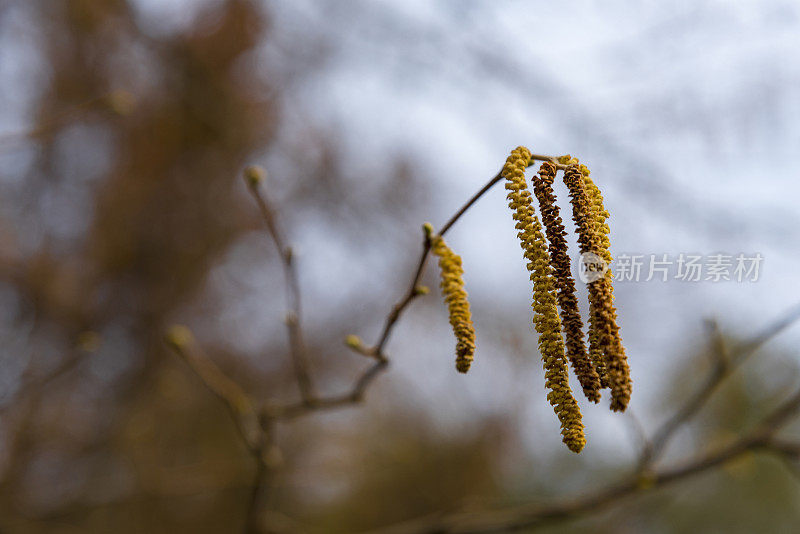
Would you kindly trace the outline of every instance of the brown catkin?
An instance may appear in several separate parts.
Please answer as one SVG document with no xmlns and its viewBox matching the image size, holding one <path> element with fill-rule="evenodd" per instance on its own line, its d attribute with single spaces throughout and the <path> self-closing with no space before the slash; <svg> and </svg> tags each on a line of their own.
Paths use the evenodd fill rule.
<svg viewBox="0 0 800 534">
<path fill-rule="evenodd" d="M 566 354 L 581 385 L 585 396 L 592 402 L 598 402 L 600 398 L 601 383 L 599 375 L 587 352 L 583 337 L 583 327 L 575 291 L 575 283 L 570 271 L 570 263 L 565 231 L 556 201 L 553 185 L 557 169 L 551 162 L 544 162 L 540 168 L 538 176 L 533 177 L 534 192 L 538 200 L 541 214 L 549 244 L 549 254 L 552 267 L 566 343 Z"/>
<path fill-rule="evenodd" d="M 591 327 L 594 331 L 594 340 L 601 351 L 612 396 L 611 409 L 615 411 L 624 411 L 630 399 L 631 391 L 630 373 L 616 320 L 616 310 L 613 304 L 613 291 L 610 277 L 608 274 L 588 284 L 591 313 Z M 593 253 L 602 256 L 602 229 L 598 227 L 598 220 L 594 212 L 594 206 L 587 193 L 583 176 L 577 164 L 573 162 L 567 168 L 564 175 L 564 181 L 569 189 L 573 210 L 573 216 L 578 234 L 578 241 L 581 253 Z"/>
<path fill-rule="evenodd" d="M 464 287 L 462 259 L 450 249 L 441 236 L 430 236 L 430 243 L 433 254 L 439 258 L 440 275 L 441 279 L 440 285 L 444 299 L 448 307 L 450 323 L 457 341 L 456 348 L 456 367 L 459 372 L 464 373 L 468 371 L 473 360 L 475 348 L 475 332 L 471 318 L 470 307 Z"/>
<path fill-rule="evenodd" d="M 539 336 L 538 342 L 545 372 L 545 383 L 549 391 L 547 397 L 560 422 L 562 439 L 569 449 L 576 453 L 582 450 L 586 442 L 580 409 L 570 389 L 559 315 L 558 314 L 552 270 L 541 226 L 531 203 L 531 195 L 524 178 L 524 173 L 530 161 L 530 152 L 524 147 L 518 147 L 509 155 L 501 174 L 506 180 L 505 187 L 508 191 L 509 207 L 514 211 L 513 217 L 533 285 L 534 326 Z"/>
</svg>

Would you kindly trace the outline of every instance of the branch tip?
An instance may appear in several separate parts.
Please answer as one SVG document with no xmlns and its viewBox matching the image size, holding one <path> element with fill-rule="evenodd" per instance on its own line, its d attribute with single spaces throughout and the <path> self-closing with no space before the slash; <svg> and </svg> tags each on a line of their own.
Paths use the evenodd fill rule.
<svg viewBox="0 0 800 534">
<path fill-rule="evenodd" d="M 426 238 L 426 240 L 430 240 L 434 233 L 434 229 L 431 223 L 425 222 L 427 223 L 424 223 L 422 228 Z"/>
<path fill-rule="evenodd" d="M 344 341 L 346 346 L 350 347 L 351 349 L 358 350 L 363 348 L 363 344 L 361 339 L 359 336 L 352 334 L 346 336 Z"/>
<path fill-rule="evenodd" d="M 194 342 L 194 337 L 190 329 L 184 325 L 172 325 L 167 331 L 165 339 L 168 344 L 174 348 L 179 350 L 184 348 Z"/>
<path fill-rule="evenodd" d="M 421 285 L 416 285 L 414 289 L 414 295 L 416 296 L 429 294 L 430 290 L 427 286 Z"/>
<path fill-rule="evenodd" d="M 256 165 L 250 165 L 245 168 L 243 172 L 244 179 L 245 179 L 249 187 L 254 188 L 258 187 L 262 183 L 263 183 L 266 177 L 266 172 L 263 167 Z"/>
</svg>

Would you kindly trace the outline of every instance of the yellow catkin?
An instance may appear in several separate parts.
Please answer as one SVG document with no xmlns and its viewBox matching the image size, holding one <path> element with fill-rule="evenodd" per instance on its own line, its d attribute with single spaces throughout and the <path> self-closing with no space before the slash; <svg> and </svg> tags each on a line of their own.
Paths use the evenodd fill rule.
<svg viewBox="0 0 800 534">
<path fill-rule="evenodd" d="M 598 233 L 599 240 L 600 256 L 605 260 L 607 264 L 611 263 L 613 259 L 610 253 L 610 227 L 607 222 L 610 215 L 604 206 L 603 198 L 599 187 L 591 180 L 589 168 L 584 165 L 580 165 L 579 168 L 584 181 L 584 186 L 592 207 L 592 212 Z M 612 271 L 608 271 L 609 276 Z"/>
<path fill-rule="evenodd" d="M 534 326 L 539 335 L 539 347 L 545 371 L 545 384 L 549 391 L 547 397 L 561 424 L 562 439 L 569 449 L 576 453 L 581 451 L 586 443 L 580 410 L 569 386 L 568 372 L 552 274 L 547 248 L 540 223 L 531 203 L 531 195 L 523 175 L 530 161 L 530 153 L 526 147 L 517 147 L 507 159 L 501 174 L 506 180 L 505 187 L 508 191 L 509 207 L 514 211 L 513 217 L 533 285 Z"/>
<path fill-rule="evenodd" d="M 432 253 L 438 257 L 441 278 L 440 285 L 444 299 L 448 307 L 450 323 L 457 341 L 456 350 L 456 369 L 462 373 L 466 373 L 469 369 L 473 360 L 475 348 L 475 332 L 471 318 L 470 307 L 464 287 L 462 259 L 450 249 L 441 236 L 429 236 Z M 431 227 L 427 226 L 426 231 Z"/>
<path fill-rule="evenodd" d="M 584 165 L 580 165 L 579 169 L 583 178 L 586 191 L 592 205 L 595 219 L 595 227 L 598 238 L 599 254 L 609 266 L 613 259 L 610 252 L 610 227 L 606 221 L 610 215 L 605 208 L 600 188 L 590 179 L 590 170 Z M 612 397 L 612 408 L 623 411 L 629 402 L 631 390 L 630 372 L 616 319 L 616 310 L 612 305 L 611 310 L 614 319 L 611 325 L 611 332 L 614 350 L 616 354 L 615 360 L 605 364 L 615 368 L 614 372 L 617 385 L 618 394 L 616 399 Z M 612 271 L 608 270 L 605 274 L 604 291 L 608 292 L 613 302 Z"/>
<path fill-rule="evenodd" d="M 604 206 L 601 193 L 590 177 L 589 169 L 584 165 L 580 165 L 579 169 L 583 177 L 585 190 L 589 201 L 591 214 L 599 240 L 597 244 L 599 248 L 599 255 L 609 266 L 613 258 L 610 253 L 610 240 L 609 236 L 610 228 L 607 222 L 609 215 Z M 598 311 L 593 299 L 590 303 L 589 318 L 589 334 L 590 358 L 593 362 L 599 374 L 603 388 L 610 388 L 607 372 L 607 366 L 601 345 L 600 337 L 598 333 Z M 611 270 L 607 270 L 606 276 L 612 277 Z"/>
<path fill-rule="evenodd" d="M 630 372 L 616 319 L 616 310 L 613 304 L 613 290 L 610 276 L 606 275 L 588 284 L 590 304 L 590 350 L 605 365 L 605 372 L 612 396 L 611 409 L 615 411 L 624 411 L 630 401 L 631 387 Z M 592 253 L 603 256 L 604 210 L 598 210 L 596 201 L 591 198 L 592 193 L 587 192 L 584 176 L 576 160 L 569 161 L 564 177 L 564 182 L 569 189 L 573 210 L 573 218 L 577 227 L 579 247 L 582 253 Z M 601 351 L 603 356 L 598 356 L 597 351 Z"/>
<path fill-rule="evenodd" d="M 567 155 L 557 158 L 561 165 L 578 165 L 584 180 L 584 189 L 588 200 L 587 211 L 593 230 L 600 228 L 605 230 L 600 233 L 600 240 L 595 245 L 602 251 L 598 254 L 608 265 L 612 261 L 608 248 L 610 244 L 608 237 L 609 228 L 605 221 L 609 215 L 602 205 L 602 198 L 598 188 L 589 177 L 588 168 L 584 165 L 579 165 L 578 158 Z M 610 388 L 602 343 L 603 341 L 599 331 L 601 327 L 600 311 L 597 305 L 598 300 L 590 295 L 589 304 L 589 328 L 588 332 L 589 344 L 589 356 L 599 376 L 602 389 Z M 606 273 L 611 277 L 611 270 Z M 580 228 L 577 229 L 580 235 Z"/>
<path fill-rule="evenodd" d="M 599 316 L 597 307 L 594 300 L 590 300 L 589 319 L 589 330 L 588 334 L 589 340 L 589 356 L 597 372 L 600 379 L 601 388 L 606 389 L 610 388 L 610 384 L 608 379 L 607 366 L 603 352 L 600 336 L 598 330 Z"/>
</svg>

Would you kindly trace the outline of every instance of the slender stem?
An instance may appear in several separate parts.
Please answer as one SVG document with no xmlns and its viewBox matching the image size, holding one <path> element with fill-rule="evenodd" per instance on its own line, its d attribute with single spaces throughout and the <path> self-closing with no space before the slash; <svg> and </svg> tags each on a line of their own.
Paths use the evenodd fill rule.
<svg viewBox="0 0 800 534">
<path fill-rule="evenodd" d="M 654 434 L 647 447 L 643 451 L 639 465 L 640 469 L 645 469 L 656 461 L 664 452 L 679 428 L 688 421 L 703 408 L 724 381 L 764 344 L 800 318 L 800 305 L 792 308 L 779 319 L 769 325 L 761 332 L 748 341 L 731 350 L 728 349 L 715 323 L 712 326 L 717 357 L 709 374 L 701 386 L 676 413 L 661 425 Z"/>
<path fill-rule="evenodd" d="M 248 503 L 244 533 L 247 534 L 262 534 L 263 530 L 262 524 L 263 522 L 262 503 L 266 486 L 267 469 L 263 462 L 257 461 L 256 471 L 253 483 L 251 487 L 250 496 Z"/>
<path fill-rule="evenodd" d="M 278 417 L 296 417 L 311 411 L 345 406 L 359 402 L 374 379 L 388 367 L 388 358 L 384 352 L 394 327 L 413 300 L 421 294 L 417 291 L 430 251 L 430 243 L 426 237 L 422 243 L 422 249 L 410 282 L 402 298 L 392 307 L 376 344 L 359 352 L 375 357 L 378 361 L 367 369 L 358 380 L 351 391 L 341 395 L 325 398 L 314 398 L 310 401 L 306 400 L 302 405 L 292 404 L 277 409 L 273 407 L 273 414 Z M 451 229 L 472 206 L 503 178 L 501 170 L 477 192 L 450 217 L 437 233 L 443 236 Z M 557 159 L 551 156 L 535 154 L 530 157 L 531 164 L 535 161 L 545 161 L 557 163 Z"/>
<path fill-rule="evenodd" d="M 238 383 L 227 376 L 200 348 L 195 341 L 189 330 L 182 327 L 173 327 L 166 339 L 169 345 L 191 368 L 211 392 L 217 396 L 227 407 L 243 440 L 252 453 L 258 454 L 261 448 L 262 436 L 257 414 L 251 399 Z"/>
<path fill-rule="evenodd" d="M 362 374 L 349 392 L 336 396 L 324 398 L 315 398 L 310 402 L 305 402 L 301 404 L 293 404 L 271 409 L 274 417 L 293 418 L 315 410 L 335 408 L 354 404 L 362 400 L 368 386 L 388 367 L 388 358 L 383 352 L 395 325 L 407 307 L 419 294 L 416 289 L 419 285 L 430 250 L 428 239 L 423 239 L 422 250 L 410 284 L 402 299 L 393 306 L 386 320 L 376 345 L 364 351 L 378 360 Z M 441 229 L 439 234 L 443 235 L 465 214 L 468 209 L 498 182 L 502 177 L 500 172 L 493 177 L 456 212 Z"/>
<path fill-rule="evenodd" d="M 392 309 L 388 316 L 378 342 L 372 350 L 377 355 L 381 355 L 393 328 L 403 312 L 418 294 L 415 289 L 419 285 L 430 250 L 430 246 L 427 239 L 424 239 L 421 254 L 411 282 L 403 297 Z M 463 205 L 450 218 L 437 233 L 443 237 L 467 211 L 485 194 L 502 179 L 502 171 L 499 171 L 477 192 Z M 530 158 L 531 163 L 535 161 L 548 161 L 557 164 L 557 158 L 550 156 L 534 154 Z"/>
<path fill-rule="evenodd" d="M 297 403 L 271 408 L 271 418 L 290 419 L 300 417 L 311 412 L 353 406 L 362 401 L 367 389 L 372 382 L 388 365 L 388 359 L 381 359 L 372 364 L 358 379 L 350 391 L 343 394 L 314 399 L 313 403 Z"/>
<path fill-rule="evenodd" d="M 275 219 L 273 210 L 266 195 L 257 184 L 250 183 L 249 189 L 253 195 L 259 208 L 268 231 L 280 253 L 286 283 L 287 299 L 289 310 L 285 320 L 289 337 L 291 357 L 295 376 L 304 402 L 311 403 L 316 396 L 309 368 L 309 364 L 303 339 L 301 323 L 302 310 L 301 305 L 301 294 L 298 275 L 292 250 L 288 245 Z"/>
<path fill-rule="evenodd" d="M 439 235 L 444 236 L 447 232 L 461 217 L 469 209 L 487 192 L 498 182 L 502 179 L 502 172 L 499 172 L 488 182 L 463 205 L 441 228 L 438 233 Z"/>
</svg>

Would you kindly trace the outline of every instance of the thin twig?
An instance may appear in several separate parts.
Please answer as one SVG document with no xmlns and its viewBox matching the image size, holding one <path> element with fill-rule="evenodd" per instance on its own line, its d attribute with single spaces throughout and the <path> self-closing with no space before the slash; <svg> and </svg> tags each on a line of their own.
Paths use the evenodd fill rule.
<svg viewBox="0 0 800 534">
<path fill-rule="evenodd" d="M 711 370 L 703 383 L 682 407 L 677 412 L 658 428 L 649 442 L 650 446 L 644 449 L 639 464 L 639 470 L 645 470 L 661 456 L 679 428 L 701 410 L 726 378 L 742 365 L 748 358 L 767 342 L 800 318 L 800 306 L 795 306 L 779 319 L 768 325 L 765 329 L 750 340 L 743 343 L 731 350 L 727 346 L 716 322 L 711 323 L 715 352 L 716 356 Z"/>
<path fill-rule="evenodd" d="M 167 334 L 166 339 L 168 344 L 192 369 L 208 388 L 213 393 L 227 406 L 246 445 L 255 454 L 260 455 L 262 447 L 262 433 L 255 408 L 249 396 L 236 382 L 223 373 L 221 369 L 199 348 L 188 328 L 174 325 Z"/>
<path fill-rule="evenodd" d="M 384 350 L 396 323 L 412 301 L 422 293 L 418 289 L 430 250 L 428 239 L 423 239 L 422 250 L 410 283 L 401 300 L 392 307 L 376 344 L 371 347 L 358 347 L 357 352 L 374 357 L 377 361 L 360 376 L 350 391 L 336 396 L 307 399 L 301 404 L 291 404 L 281 407 L 271 406 L 267 408 L 268 417 L 285 418 L 293 418 L 317 410 L 345 407 L 360 402 L 369 386 L 388 366 L 389 361 Z M 501 173 L 497 173 L 449 219 L 438 233 L 443 236 L 466 212 L 474 204 L 502 178 Z M 534 156 L 539 159 L 546 158 L 550 161 L 549 156 Z"/>
<path fill-rule="evenodd" d="M 800 442 L 790 441 L 776 438 L 769 441 L 769 445 L 772 450 L 796 461 L 800 460 Z"/>
<path fill-rule="evenodd" d="M 251 487 L 249 500 L 247 510 L 245 528 L 244 530 L 245 534 L 262 534 L 263 528 L 262 502 L 264 498 L 263 494 L 267 484 L 267 469 L 262 462 L 258 462 L 253 483 Z"/>
<path fill-rule="evenodd" d="M 629 406 L 624 413 L 626 415 L 629 422 L 630 431 L 635 442 L 635 443 L 642 452 L 642 456 L 652 449 L 652 445 L 640 418 L 636 414 L 634 410 Z"/>
<path fill-rule="evenodd" d="M 265 409 L 270 417 L 276 419 L 290 419 L 302 416 L 315 411 L 334 409 L 351 406 L 361 402 L 368 387 L 371 383 L 389 364 L 388 360 L 383 359 L 376 362 L 365 371 L 358 379 L 351 390 L 343 394 L 315 399 L 311 404 L 301 403 L 288 404 L 283 406 L 270 406 Z"/>
<path fill-rule="evenodd" d="M 293 253 L 278 224 L 267 196 L 261 188 L 266 173 L 258 167 L 249 167 L 243 175 L 257 204 L 269 234 L 278 249 L 286 281 L 289 311 L 286 317 L 292 363 L 302 399 L 299 403 L 280 405 L 271 402 L 257 411 L 250 396 L 236 383 L 230 379 L 198 349 L 188 328 L 175 326 L 167 336 L 167 341 L 178 354 L 183 357 L 201 379 L 228 407 L 246 444 L 258 462 L 247 512 L 245 531 L 249 533 L 264 532 L 264 513 L 268 506 L 270 487 L 274 480 L 275 466 L 271 459 L 279 451 L 274 441 L 274 425 L 277 420 L 297 417 L 320 410 L 344 407 L 358 403 L 362 400 L 368 387 L 388 365 L 389 361 L 384 351 L 394 326 L 413 299 L 423 293 L 418 289 L 430 249 L 428 238 L 424 239 L 421 254 L 411 282 L 402 299 L 391 309 L 377 342 L 373 347 L 364 347 L 358 339 L 348 345 L 352 350 L 375 359 L 375 363 L 361 374 L 350 391 L 336 396 L 320 397 L 316 395 L 303 339 L 301 321 L 301 292 Z M 438 234 L 443 235 L 493 186 L 503 178 L 500 171 L 461 207 L 445 224 Z M 557 161 L 549 156 L 533 155 L 530 161 Z"/>
<path fill-rule="evenodd" d="M 269 492 L 277 463 L 274 458 L 274 433 L 270 424 L 261 426 L 257 412 L 251 398 L 235 381 L 231 379 L 198 347 L 190 330 L 181 326 L 173 326 L 167 334 L 166 340 L 169 345 L 192 369 L 203 382 L 227 407 L 245 444 L 256 463 L 255 479 L 251 488 L 244 529 L 245 534 L 264 534 L 264 515 Z"/>
<path fill-rule="evenodd" d="M 377 354 L 381 354 L 391 334 L 393 328 L 403 312 L 419 293 L 416 290 L 421 279 L 430 250 L 430 245 L 427 239 L 423 239 L 422 252 L 419 259 L 410 284 L 403 297 L 391 310 L 378 341 L 373 350 Z M 463 205 L 453 215 L 436 233 L 443 237 L 463 215 L 485 194 L 502 179 L 502 170 L 494 176 L 476 193 Z M 556 162 L 556 158 L 544 155 L 535 154 L 530 157 L 531 164 L 535 161 L 543 161 Z"/>
<path fill-rule="evenodd" d="M 430 250 L 430 244 L 427 239 L 423 239 L 422 251 L 409 287 L 400 301 L 394 305 L 387 318 L 378 341 L 372 350 L 377 355 L 381 355 L 389 339 L 395 325 L 400 318 L 402 314 L 411 303 L 420 293 L 417 288 L 421 280 Z M 498 180 L 497 176 L 488 183 L 460 209 L 455 216 L 448 221 L 439 233 L 443 235 L 474 202 L 494 185 Z"/>
<path fill-rule="evenodd" d="M 253 179 L 248 174 L 248 188 L 256 201 L 268 231 L 279 252 L 286 282 L 287 299 L 289 310 L 285 319 L 289 337 L 290 349 L 294 372 L 296 377 L 303 401 L 310 403 L 316 397 L 302 334 L 301 320 L 302 314 L 300 285 L 293 252 L 283 235 L 276 221 L 273 210 L 266 194 L 260 186 L 263 179 Z M 250 172 L 264 172 L 259 169 L 249 168 Z"/>
<path fill-rule="evenodd" d="M 30 376 L 27 372 L 23 375 L 22 383 L 15 395 L 16 399 L 24 398 L 34 392 L 41 391 L 54 381 L 78 367 L 86 356 L 92 352 L 77 348 L 53 369 L 43 376 L 37 377 Z M 0 414 L 3 414 L 17 404 L 16 400 L 0 406 Z"/>
<path fill-rule="evenodd" d="M 257 465 L 246 516 L 245 534 L 274 534 L 280 532 L 287 532 L 286 528 L 277 528 L 273 525 L 276 515 L 275 507 L 276 487 L 278 470 L 282 464 L 282 456 L 276 440 L 275 423 L 274 419 L 264 421 L 259 449 L 255 453 Z"/>
</svg>

